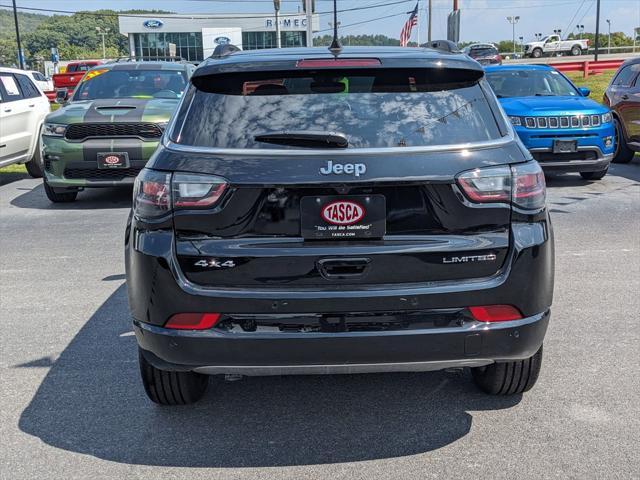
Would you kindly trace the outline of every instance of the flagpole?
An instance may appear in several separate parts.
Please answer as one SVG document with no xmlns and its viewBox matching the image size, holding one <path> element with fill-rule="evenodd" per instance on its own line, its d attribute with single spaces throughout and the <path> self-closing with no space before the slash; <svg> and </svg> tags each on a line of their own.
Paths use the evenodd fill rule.
<svg viewBox="0 0 640 480">
<path fill-rule="evenodd" d="M 418 39 L 417 44 L 418 42 L 418 47 L 420 47 L 421 40 L 422 34 L 421 36 L 422 30 L 422 26 L 423 20 L 421 16 L 421 7 L 420 9 L 421 0 L 418 0 L 418 30 L 417 35 L 418 33 Z"/>
<path fill-rule="evenodd" d="M 428 6 L 427 5 L 427 1 L 429 0 L 424 0 L 423 3 L 422 16 L 422 20 L 424 27 L 423 32 L 424 30 L 424 42 L 422 43 L 428 43 L 427 34 L 427 14 L 426 14 Z"/>
<path fill-rule="evenodd" d="M 428 20 L 427 18 L 428 24 L 428 29 L 427 42 L 431 42 L 432 38 L 432 20 L 431 16 L 432 12 L 432 0 L 428 0 Z"/>
</svg>

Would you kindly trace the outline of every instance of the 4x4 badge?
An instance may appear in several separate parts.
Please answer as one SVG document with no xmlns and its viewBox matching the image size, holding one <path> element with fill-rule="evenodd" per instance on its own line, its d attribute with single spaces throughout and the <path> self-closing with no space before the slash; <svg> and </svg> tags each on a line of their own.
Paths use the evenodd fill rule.
<svg viewBox="0 0 640 480">
<path fill-rule="evenodd" d="M 344 164 L 336 163 L 334 164 L 330 159 L 327 163 L 326 167 L 320 168 L 320 173 L 324 175 L 336 174 L 347 174 L 354 175 L 357 177 L 366 173 L 366 165 L 362 163 L 348 163 Z"/>
<path fill-rule="evenodd" d="M 194 263 L 194 267 L 195 266 L 206 268 L 232 268 L 236 266 L 235 262 L 232 260 L 227 260 L 223 262 L 217 259 L 213 258 L 211 259 L 201 259 Z"/>
</svg>

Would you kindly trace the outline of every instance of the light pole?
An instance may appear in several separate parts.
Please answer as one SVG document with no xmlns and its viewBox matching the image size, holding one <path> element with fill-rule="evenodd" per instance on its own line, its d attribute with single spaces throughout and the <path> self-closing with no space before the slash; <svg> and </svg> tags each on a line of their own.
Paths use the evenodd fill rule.
<svg viewBox="0 0 640 480">
<path fill-rule="evenodd" d="M 600 15 L 600 0 L 596 0 L 596 19 L 595 42 L 595 48 L 594 61 L 598 61 L 599 53 L 599 49 L 600 45 L 599 41 Z"/>
<path fill-rule="evenodd" d="M 611 21 L 610 19 L 606 19 L 606 21 L 608 25 L 608 44 L 607 53 L 610 54 L 611 42 Z"/>
<path fill-rule="evenodd" d="M 579 38 L 582 39 L 583 37 L 584 27 L 585 29 L 584 25 L 576 25 L 576 29 L 578 30 L 579 34 Z"/>
<path fill-rule="evenodd" d="M 281 4 L 280 0 L 275 0 L 273 1 L 274 5 L 275 14 L 276 32 L 276 44 L 277 48 L 281 48 L 281 37 L 280 33 L 279 16 L 279 12 Z"/>
<path fill-rule="evenodd" d="M 313 14 L 315 11 L 315 0 L 306 0 L 302 3 L 305 5 L 305 11 L 307 18 L 306 38 L 307 47 L 313 47 Z"/>
<path fill-rule="evenodd" d="M 110 32 L 110 28 L 102 28 L 98 26 L 96 29 L 97 33 L 102 36 L 102 42 L 103 60 L 107 58 L 106 57 L 105 36 Z"/>
<path fill-rule="evenodd" d="M 18 61 L 20 69 L 25 69 L 24 60 L 24 55 L 22 50 L 19 29 L 19 25 L 17 11 L 16 2 L 17 1 L 13 0 L 12 5 L 13 3 L 13 11 L 15 26 L 16 39 L 18 51 Z"/>
<path fill-rule="evenodd" d="M 512 36 L 513 52 L 514 58 L 516 54 L 515 33 L 515 26 L 518 22 L 520 18 L 519 16 L 508 16 L 507 18 L 508 22 L 512 25 Z"/>
<path fill-rule="evenodd" d="M 524 43 L 524 37 L 522 36 L 519 37 L 520 43 L 520 52 L 521 56 L 523 55 Z"/>
<path fill-rule="evenodd" d="M 558 36 L 559 40 L 556 44 L 555 49 L 556 47 L 555 55 L 557 56 L 561 56 L 561 52 L 560 54 L 558 51 L 560 47 L 560 42 L 562 39 L 561 33 L 561 29 L 555 29 L 553 30 L 554 34 Z"/>
</svg>

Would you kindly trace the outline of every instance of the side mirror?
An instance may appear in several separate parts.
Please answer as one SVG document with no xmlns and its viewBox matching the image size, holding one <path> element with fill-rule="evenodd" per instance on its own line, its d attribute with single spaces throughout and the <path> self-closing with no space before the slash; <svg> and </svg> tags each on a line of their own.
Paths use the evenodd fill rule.
<svg viewBox="0 0 640 480">
<path fill-rule="evenodd" d="M 591 91 L 589 88 L 585 87 L 579 87 L 578 89 L 582 96 L 587 97 L 590 95 Z"/>
<path fill-rule="evenodd" d="M 65 87 L 65 89 L 61 89 L 56 91 L 55 103 L 59 104 L 63 104 L 67 102 L 68 98 L 68 91 Z"/>
</svg>

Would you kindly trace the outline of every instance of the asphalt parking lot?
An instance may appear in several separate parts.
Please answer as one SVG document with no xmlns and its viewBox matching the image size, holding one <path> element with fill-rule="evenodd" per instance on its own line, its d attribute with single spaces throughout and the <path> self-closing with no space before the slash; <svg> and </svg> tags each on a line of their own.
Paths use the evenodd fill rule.
<svg viewBox="0 0 640 480">
<path fill-rule="evenodd" d="M 146 399 L 138 375 L 135 341 L 129 323 L 123 264 L 123 235 L 131 190 L 100 190 L 81 193 L 77 204 L 50 205 L 39 181 L 26 179 L 0 186 L 0 227 L 1 375 L 2 403 L 0 422 L 2 479 L 162 478 L 166 479 L 445 478 L 465 479 L 564 478 L 639 478 L 640 374 L 640 160 L 629 165 L 614 165 L 602 182 L 588 182 L 573 174 L 549 179 L 549 201 L 556 234 L 556 282 L 552 322 L 546 338 L 543 368 L 538 385 L 526 395 L 507 398 L 485 396 L 475 389 L 467 372 L 313 377 L 252 378 L 236 382 L 215 382 L 203 401 L 189 408 L 159 408 Z"/>
</svg>

